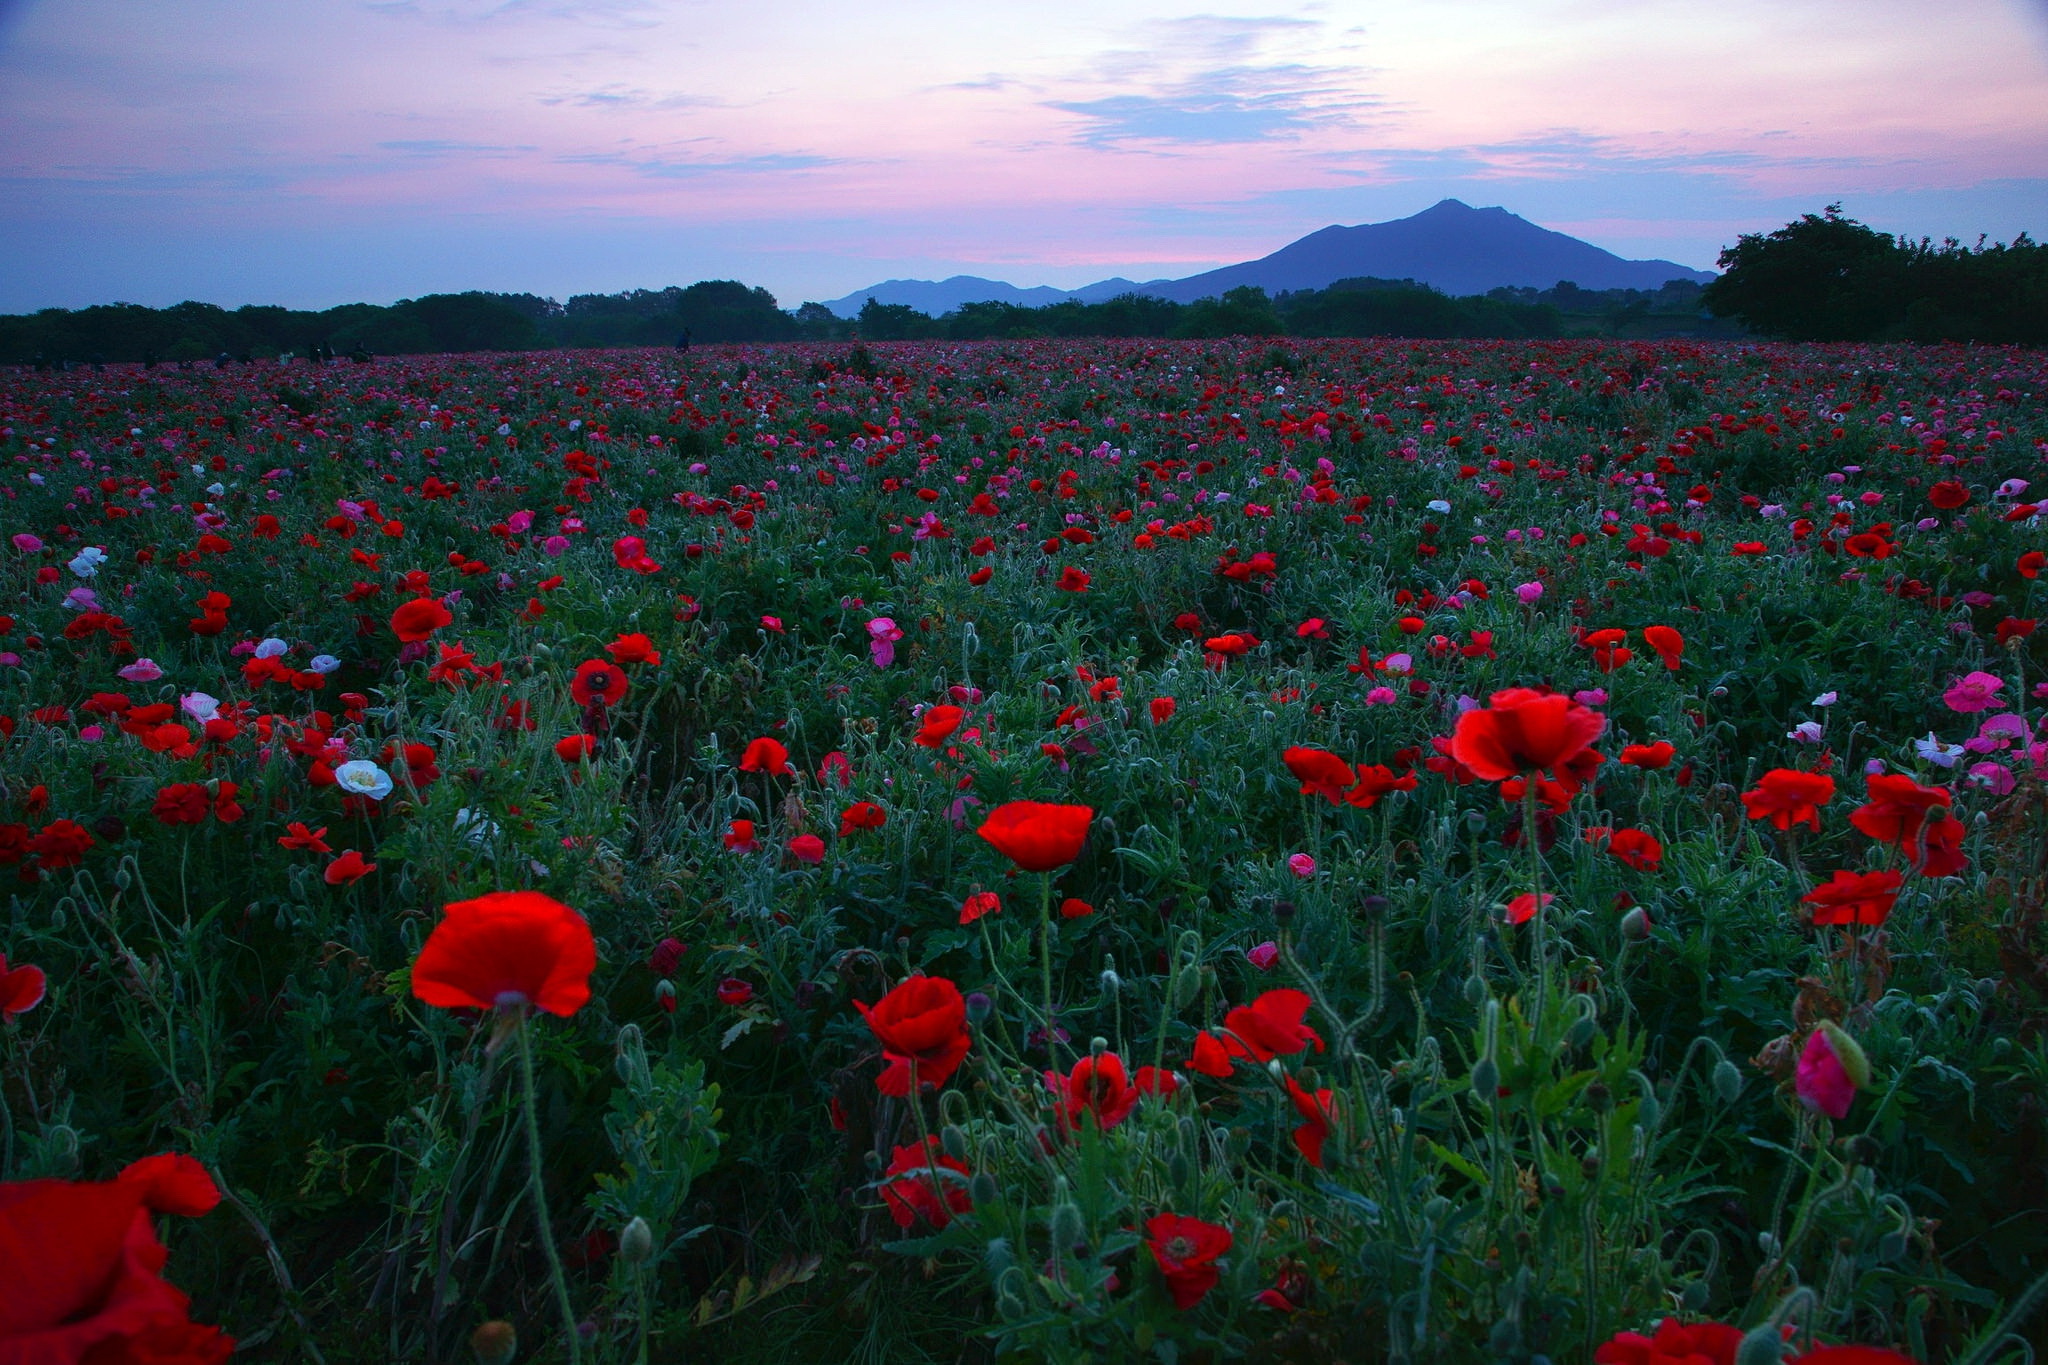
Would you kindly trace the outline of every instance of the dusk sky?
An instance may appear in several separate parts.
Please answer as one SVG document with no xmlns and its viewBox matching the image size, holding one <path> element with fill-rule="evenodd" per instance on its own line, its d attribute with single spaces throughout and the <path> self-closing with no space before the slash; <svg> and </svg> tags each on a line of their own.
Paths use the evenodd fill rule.
<svg viewBox="0 0 2048 1365">
<path fill-rule="evenodd" d="M 567 296 L 729 277 L 768 287 L 786 308 L 897 276 L 986 275 L 1024 285 L 1175 276 L 1265 254 L 1317 227 L 1401 218 L 1448 196 L 1508 210 L 1622 254 L 1711 268 L 1721 247 L 1834 201 L 1870 226 L 1914 236 L 2048 234 L 2048 0 L 1401 0 L 1347 0 L 1199 13 L 1151 0 L 1043 0 L 1027 5 L 651 0 L 0 0 L 0 312 L 101 302 L 332 305 L 475 288 Z"/>
</svg>

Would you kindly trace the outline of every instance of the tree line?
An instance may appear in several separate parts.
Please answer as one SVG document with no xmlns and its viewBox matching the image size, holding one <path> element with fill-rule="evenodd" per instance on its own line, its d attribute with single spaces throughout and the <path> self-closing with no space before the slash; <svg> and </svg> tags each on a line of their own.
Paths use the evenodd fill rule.
<svg viewBox="0 0 2048 1365">
<path fill-rule="evenodd" d="M 1501 288 L 1477 296 L 1452 296 L 1416 281 L 1360 278 L 1274 296 L 1248 286 L 1186 304 L 1134 293 L 1097 303 L 1070 301 L 1034 308 L 996 302 L 970 303 L 939 317 L 870 298 L 854 319 L 843 319 L 819 302 L 784 311 L 767 290 L 730 280 L 572 297 L 565 303 L 530 294 L 471 292 L 309 311 L 253 305 L 231 310 L 194 301 L 158 310 L 126 303 L 0 317 L 0 363 L 183 362 L 301 357 L 826 340 L 1248 336 L 1470 338 L 1761 336 L 1800 341 L 1962 341 L 2048 344 L 2048 251 L 2023 233 L 2009 244 L 1897 239 L 1843 216 L 1837 203 L 1768 234 L 1746 234 L 1719 256 L 1723 276 L 1706 286 L 1675 279 L 1657 290 L 1586 290 L 1564 281 L 1549 289 Z"/>
</svg>

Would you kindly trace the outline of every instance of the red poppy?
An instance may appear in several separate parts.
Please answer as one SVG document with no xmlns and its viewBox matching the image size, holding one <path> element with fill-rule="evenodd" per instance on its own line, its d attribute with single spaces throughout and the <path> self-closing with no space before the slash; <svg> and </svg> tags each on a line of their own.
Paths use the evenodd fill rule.
<svg viewBox="0 0 2048 1365">
<path fill-rule="evenodd" d="M 1320 795 L 1334 805 L 1344 802 L 1346 792 L 1358 778 L 1352 767 L 1332 753 L 1315 747 L 1295 746 L 1284 750 L 1283 760 L 1290 772 L 1301 784 L 1299 793 Z"/>
<path fill-rule="evenodd" d="M 1937 509 L 1947 511 L 1959 509 L 1970 501 L 1971 495 L 1968 487 L 1956 480 L 1942 480 L 1929 487 L 1927 494 L 1927 501 Z"/>
<path fill-rule="evenodd" d="M 1370 809 L 1383 797 L 1393 792 L 1414 790 L 1418 784 L 1413 772 L 1395 773 L 1389 766 L 1377 765 L 1360 765 L 1354 770 L 1358 782 L 1344 795 L 1345 803 L 1360 809 Z"/>
<path fill-rule="evenodd" d="M 1313 1168 L 1322 1169 L 1324 1165 L 1322 1154 L 1323 1145 L 1332 1130 L 1333 1120 L 1332 1091 L 1320 1088 L 1311 1094 L 1290 1075 L 1285 1078 L 1288 1097 L 1296 1112 L 1306 1121 L 1291 1131 L 1292 1140 L 1303 1157 Z"/>
<path fill-rule="evenodd" d="M 986 915 L 997 912 L 1002 908 L 999 896 L 995 892 L 980 891 L 969 894 L 962 903 L 958 922 L 963 925 L 973 922 Z"/>
<path fill-rule="evenodd" d="M 613 550 L 615 560 L 621 568 L 644 575 L 658 572 L 662 566 L 647 554 L 645 542 L 642 538 L 634 536 L 619 537 L 614 543 Z"/>
<path fill-rule="evenodd" d="M 1056 1098 L 1062 1130 L 1069 1130 L 1078 1125 L 1083 1112 L 1091 1114 L 1099 1130 L 1114 1128 L 1135 1109 L 1141 1094 L 1130 1082 L 1125 1065 L 1114 1052 L 1105 1052 L 1099 1057 L 1085 1057 L 1077 1062 L 1067 1077 L 1049 1071 L 1044 1073 L 1044 1080 Z"/>
<path fill-rule="evenodd" d="M 1534 918 L 1540 909 L 1548 906 L 1556 897 L 1551 893 L 1544 893 L 1539 901 L 1536 893 L 1522 893 L 1509 900 L 1505 907 L 1505 918 L 1509 924 L 1521 925 Z"/>
<path fill-rule="evenodd" d="M 2030 580 L 2038 579 L 2044 570 L 2048 570 L 2048 552 L 2033 550 L 2022 554 L 2016 562 L 2016 571 L 2023 577 Z"/>
<path fill-rule="evenodd" d="M 1091 806 L 1015 801 L 994 808 L 976 832 L 1024 871 L 1045 872 L 1073 862 L 1079 855 L 1094 813 Z"/>
<path fill-rule="evenodd" d="M 189 1156 L 162 1154 L 133 1163 L 113 1181 L 81 1182 L 41 1179 L 0 1185 L 0 1328 L 0 1360 L 38 1365 L 64 1365 L 85 1360 L 220 1365 L 232 1353 L 234 1342 L 214 1328 L 191 1323 L 187 1296 L 160 1277 L 168 1253 L 156 1235 L 154 1214 L 200 1217 L 219 1203 L 219 1192 L 201 1165 Z"/>
<path fill-rule="evenodd" d="M 288 833 L 277 840 L 279 846 L 292 850 L 328 853 L 332 851 L 323 838 L 328 829 L 324 826 L 314 831 L 302 822 L 293 822 L 288 825 Z"/>
<path fill-rule="evenodd" d="M 641 633 L 621 634 L 604 648 L 618 665 L 638 664 L 661 665 L 662 657 L 648 636 Z"/>
<path fill-rule="evenodd" d="M 774 738 L 760 737 L 751 741 L 743 752 L 739 765 L 740 771 L 761 772 L 771 776 L 792 776 L 793 772 L 788 762 L 788 749 Z"/>
<path fill-rule="evenodd" d="M 1624 747 L 1619 757 L 1621 763 L 1647 770 L 1660 770 L 1668 766 L 1675 755 L 1675 746 L 1665 740 L 1649 744 L 1631 744 Z"/>
<path fill-rule="evenodd" d="M 789 855 L 798 862 L 810 865 L 815 865 L 822 862 L 825 852 L 824 842 L 818 835 L 805 833 L 798 835 L 790 839 L 787 848 Z"/>
<path fill-rule="evenodd" d="M 350 885 L 376 870 L 376 864 L 366 862 L 356 850 L 350 849 L 344 851 L 326 866 L 322 877 L 329 886 L 341 886 Z"/>
<path fill-rule="evenodd" d="M 1681 1324 L 1674 1318 L 1665 1318 L 1654 1335 L 1648 1338 L 1630 1330 L 1619 1333 L 1597 1348 L 1592 1359 L 1596 1365 L 1733 1365 L 1744 1335 L 1740 1328 L 1716 1322 Z"/>
<path fill-rule="evenodd" d="M 911 1070 L 915 1065 L 919 1086 L 943 1086 L 964 1059 L 972 1044 L 966 1021 L 965 1001 L 957 986 L 947 978 L 912 975 L 871 1006 L 856 1000 L 856 1005 L 883 1048 L 888 1065 L 876 1080 L 880 1092 L 900 1099 L 910 1094 Z"/>
<path fill-rule="evenodd" d="M 1897 898 L 1903 879 L 1901 872 L 1889 870 L 1865 873 L 1837 870 L 1828 881 L 1801 897 L 1802 902 L 1814 907 L 1811 912 L 1812 922 L 1818 925 L 1857 925 L 1876 926 L 1884 923 Z"/>
<path fill-rule="evenodd" d="M 758 846 L 755 840 L 755 825 L 750 819 L 735 819 L 730 822 L 728 831 L 723 837 L 724 846 L 731 851 L 750 854 L 757 851 Z"/>
<path fill-rule="evenodd" d="M 1751 820 L 1768 819 L 1779 830 L 1788 830 L 1791 824 L 1804 821 L 1816 832 L 1820 827 L 1819 807 L 1831 801 L 1835 793 L 1835 783 L 1829 775 L 1793 769 L 1772 769 L 1762 775 L 1754 788 L 1740 795 Z"/>
<path fill-rule="evenodd" d="M 1191 1057 L 1187 1065 L 1191 1071 L 1214 1078 L 1221 1079 L 1231 1077 L 1233 1070 L 1231 1055 L 1225 1044 L 1210 1032 L 1204 1031 L 1197 1034 Z"/>
<path fill-rule="evenodd" d="M 31 965 L 22 965 L 9 969 L 5 954 L 0 954 L 0 1021 L 4 1021 L 32 1009 L 43 1000 L 46 992 L 46 975 L 41 968 Z"/>
<path fill-rule="evenodd" d="M 1087 572 L 1076 567 L 1068 566 L 1062 570 L 1055 586 L 1062 591 L 1077 593 L 1086 593 L 1091 579 Z"/>
<path fill-rule="evenodd" d="M 29 840 L 29 850 L 37 856 L 42 869 L 55 870 L 79 864 L 84 854 L 98 843 L 87 830 L 76 822 L 67 818 L 51 822 Z"/>
<path fill-rule="evenodd" d="M 528 891 L 497 892 L 449 904 L 412 965 L 412 992 L 427 1004 L 447 1008 L 490 1009 L 527 1004 L 560 1016 L 573 1015 L 590 997 L 588 978 L 596 964 L 596 947 L 590 927 L 579 913 L 544 894 Z"/>
<path fill-rule="evenodd" d="M 1311 1002 L 1307 994 L 1289 987 L 1265 991 L 1249 1005 L 1228 1010 L 1223 1023 L 1226 1034 L 1221 1044 L 1230 1057 L 1249 1057 L 1263 1064 L 1277 1056 L 1297 1054 L 1313 1043 L 1317 1051 L 1325 1050 L 1322 1038 L 1303 1022 Z"/>
<path fill-rule="evenodd" d="M 606 661 L 591 659 L 579 664 L 571 683 L 571 695 L 578 704 L 587 707 L 594 703 L 605 706 L 617 705 L 626 696 L 629 684 L 624 674 L 617 665 Z"/>
<path fill-rule="evenodd" d="M 437 599 L 423 597 L 410 600 L 400 605 L 392 614 L 389 622 L 390 628 L 401 642 L 414 643 L 425 640 L 437 630 L 450 624 L 453 618 L 450 610 Z"/>
<path fill-rule="evenodd" d="M 1912 1357 L 1888 1348 L 1856 1344 L 1818 1346 L 1792 1359 L 1789 1365 L 1919 1365 Z"/>
<path fill-rule="evenodd" d="M 156 820 L 167 825 L 202 824 L 210 810 L 210 799 L 205 787 L 196 783 L 176 783 L 158 790 L 153 804 L 152 813 Z"/>
<path fill-rule="evenodd" d="M 961 707 L 950 705 L 939 705 L 928 708 L 922 715 L 919 729 L 913 741 L 919 746 L 936 749 L 942 747 L 946 741 L 962 723 L 965 713 Z"/>
<path fill-rule="evenodd" d="M 1177 1308 L 1184 1311 L 1195 1306 L 1219 1282 L 1220 1273 L 1214 1262 L 1231 1248 L 1233 1237 L 1227 1228 L 1192 1217 L 1163 1212 L 1146 1221 L 1145 1230 L 1149 1248 Z"/>
<path fill-rule="evenodd" d="M 1664 667 L 1671 672 L 1680 669 L 1684 648 L 1684 639 L 1680 632 L 1671 627 L 1663 625 L 1652 625 L 1643 630 L 1644 641 L 1656 652 Z"/>
<path fill-rule="evenodd" d="M 559 759 L 566 763 L 576 763 L 591 757 L 595 747 L 595 740 L 590 735 L 578 734 L 565 737 L 557 741 L 552 748 Z"/>
<path fill-rule="evenodd" d="M 872 802 L 860 800 L 841 813 L 839 834 L 842 839 L 856 832 L 881 828 L 886 823 L 887 815 L 883 808 Z"/>
<path fill-rule="evenodd" d="M 1547 769 L 1562 783 L 1572 765 L 1590 753 L 1590 745 L 1605 731 L 1606 718 L 1563 695 L 1516 687 L 1493 693 L 1486 707 L 1461 714 L 1451 741 L 1451 755 L 1479 778 L 1495 782 Z"/>
<path fill-rule="evenodd" d="M 1638 870 L 1654 872 L 1659 870 L 1664 850 L 1660 841 L 1648 832 L 1633 827 L 1614 830 L 1607 838 L 1607 853 L 1624 865 Z"/>
<path fill-rule="evenodd" d="M 891 1160 L 878 1191 L 896 1224 L 907 1229 L 921 1216 L 934 1228 L 944 1228 L 954 1215 L 970 1210 L 971 1200 L 965 1184 L 969 1169 L 964 1162 L 942 1153 L 938 1135 L 927 1136 L 923 1147 L 908 1145 L 894 1147 Z M 933 1185 L 933 1170 L 938 1170 L 943 1199 Z"/>
<path fill-rule="evenodd" d="M 1898 847 L 1917 863 L 1921 861 L 1922 834 L 1931 811 L 1948 808 L 1953 798 L 1947 789 L 1922 786 L 1906 776 L 1894 774 L 1873 774 L 1866 780 L 1866 803 L 1850 813 L 1850 822 L 1860 831 L 1872 838 Z"/>
<path fill-rule="evenodd" d="M 1951 816 L 1943 816 L 1928 823 L 1922 832 L 1923 857 L 1918 870 L 1925 876 L 1936 877 L 1958 875 L 1968 868 L 1968 860 L 1960 849 L 1965 827 L 1961 821 Z"/>
<path fill-rule="evenodd" d="M 1157 697 L 1148 702 L 1148 711 L 1153 725 L 1162 725 L 1172 718 L 1177 708 L 1176 698 L 1168 697 Z"/>
<path fill-rule="evenodd" d="M 727 977 L 720 980 L 716 989 L 716 997 L 721 1004 L 731 1007 L 741 1007 L 752 1001 L 754 990 L 750 983 L 736 977 Z"/>
<path fill-rule="evenodd" d="M 1095 914 L 1095 908 L 1089 903 L 1078 898 L 1069 897 L 1062 900 L 1057 910 L 1063 919 L 1075 919 L 1089 916 Z"/>
</svg>

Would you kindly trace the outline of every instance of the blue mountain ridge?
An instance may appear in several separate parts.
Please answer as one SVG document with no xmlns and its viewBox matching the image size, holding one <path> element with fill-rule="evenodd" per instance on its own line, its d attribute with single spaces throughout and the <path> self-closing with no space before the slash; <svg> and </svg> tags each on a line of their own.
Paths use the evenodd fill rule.
<svg viewBox="0 0 2048 1365">
<path fill-rule="evenodd" d="M 1589 290 L 1624 288 L 1655 290 L 1674 278 L 1706 283 L 1716 276 L 1664 260 L 1629 260 L 1566 234 L 1543 228 L 1500 207 L 1474 208 L 1452 198 L 1409 217 L 1376 224 L 1325 227 L 1260 258 L 1181 278 L 1137 283 L 1116 277 L 1067 292 L 1045 286 L 1024 288 L 975 276 L 957 275 L 942 281 L 888 280 L 825 303 L 839 317 L 855 316 L 869 296 L 882 304 L 903 304 L 935 317 L 972 302 L 996 301 L 1034 308 L 1071 299 L 1093 304 L 1126 292 L 1150 295 L 1186 303 L 1249 284 L 1270 293 L 1321 288 L 1346 278 L 1412 279 L 1452 295 L 1482 294 L 1501 285 L 1546 288 L 1567 280 Z"/>
</svg>

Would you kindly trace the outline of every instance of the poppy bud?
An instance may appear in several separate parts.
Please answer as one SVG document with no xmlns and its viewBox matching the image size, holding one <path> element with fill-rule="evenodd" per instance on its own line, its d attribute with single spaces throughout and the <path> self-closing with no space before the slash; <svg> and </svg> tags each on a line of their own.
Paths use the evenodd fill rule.
<svg viewBox="0 0 2048 1365">
<path fill-rule="evenodd" d="M 1651 923 L 1645 910 L 1640 905 L 1629 909 L 1622 919 L 1620 926 L 1624 938 L 1633 941 L 1645 941 L 1650 937 Z"/>
<path fill-rule="evenodd" d="M 1377 919 L 1383 917 L 1391 907 L 1391 903 L 1386 897 L 1376 894 L 1367 894 L 1361 898 L 1358 909 L 1361 916 L 1368 919 Z"/>
<path fill-rule="evenodd" d="M 1463 988 L 1463 994 L 1468 1004 L 1476 1008 L 1484 1002 L 1488 995 L 1488 988 L 1483 976 L 1476 973 L 1468 978 Z"/>
<path fill-rule="evenodd" d="M 657 1004 L 664 1012 L 673 1013 L 677 1007 L 677 994 L 673 983 L 666 979 L 658 981 L 654 989 L 654 998 Z"/>
<path fill-rule="evenodd" d="M 1273 916 L 1275 923 L 1284 928 L 1290 924 L 1295 915 L 1297 907 L 1293 901 L 1285 898 L 1274 901 L 1273 907 Z"/>
<path fill-rule="evenodd" d="M 1066 1251 L 1084 1242 L 1085 1230 L 1080 1210 L 1073 1203 L 1063 1202 L 1053 1207 L 1049 1220 L 1049 1230 L 1051 1243 L 1056 1252 Z"/>
<path fill-rule="evenodd" d="M 987 1020 L 993 1009 L 993 1003 L 990 997 L 984 993 L 977 991 L 966 995 L 964 1002 L 966 1017 L 970 1023 L 978 1026 Z"/>
<path fill-rule="evenodd" d="M 480 1325 L 471 1336 L 470 1345 L 480 1365 L 509 1365 L 516 1355 L 517 1343 L 516 1331 L 511 1323 L 501 1320 L 491 1320 Z"/>
<path fill-rule="evenodd" d="M 643 1216 L 635 1216 L 620 1233 L 618 1254 L 623 1262 L 629 1266 L 637 1267 L 649 1261 L 654 1253 L 654 1242 L 651 1228 Z"/>
<path fill-rule="evenodd" d="M 978 1207 L 994 1203 L 1001 1195 L 995 1178 L 987 1172 L 978 1172 L 969 1181 L 969 1195 L 973 1204 Z M 993 1262 L 996 1246 L 1004 1240 L 999 1238 L 992 1241 L 989 1250 L 990 1258 Z M 992 1273 L 995 1268 L 991 1265 Z"/>
<path fill-rule="evenodd" d="M 1743 1084 L 1740 1070 L 1724 1056 L 1711 1071 L 1711 1085 L 1717 1097 L 1723 1104 L 1733 1104 L 1739 1096 Z"/>
<path fill-rule="evenodd" d="M 1583 1093 L 1588 1104 L 1597 1112 L 1604 1113 L 1611 1107 L 1612 1097 L 1611 1089 L 1603 1082 L 1595 1081 L 1586 1087 Z"/>
<path fill-rule="evenodd" d="M 955 1160 L 965 1161 L 969 1154 L 969 1144 L 964 1131 L 955 1124 L 946 1124 L 940 1130 L 941 1147 L 944 1155 Z"/>
<path fill-rule="evenodd" d="M 1472 1068 L 1470 1079 L 1472 1093 L 1490 1104 L 1496 1097 L 1499 1084 L 1499 1069 L 1491 1056 L 1482 1056 Z"/>
</svg>

